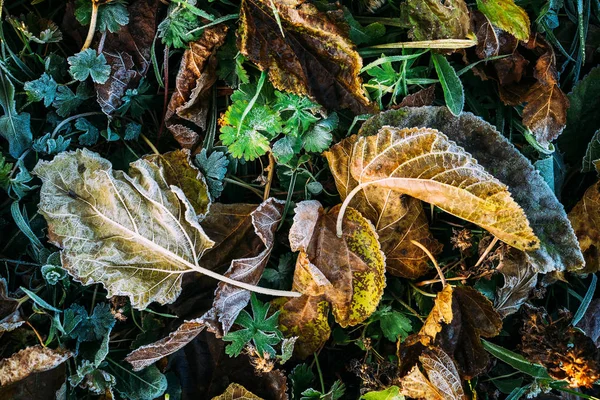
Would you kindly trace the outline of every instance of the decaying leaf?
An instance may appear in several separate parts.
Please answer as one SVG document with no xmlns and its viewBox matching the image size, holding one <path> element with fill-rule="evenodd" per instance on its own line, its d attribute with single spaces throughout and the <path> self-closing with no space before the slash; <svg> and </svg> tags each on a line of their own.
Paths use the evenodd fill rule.
<svg viewBox="0 0 600 400">
<path fill-rule="evenodd" d="M 385 188 L 409 195 L 437 206 L 445 211 L 482 227 L 512 246 L 524 250 L 534 250 L 539 247 L 539 241 L 533 232 L 523 210 L 513 199 L 507 187 L 487 171 L 465 150 L 449 140 L 442 132 L 429 128 L 419 128 L 403 129 L 383 126 L 375 136 L 359 137 L 352 149 L 350 173 L 359 184 Z"/>
<path fill-rule="evenodd" d="M 350 205 L 361 213 L 373 223 L 377 232 L 382 249 L 386 256 L 386 270 L 394 275 L 410 278 L 417 278 L 428 271 L 428 256 L 418 247 L 411 243 L 411 239 L 417 241 L 430 250 L 432 254 L 438 254 L 442 247 L 432 236 L 428 227 L 428 222 L 420 200 L 402 195 L 389 188 L 381 188 L 374 185 L 366 187 L 353 198 Z M 336 186 L 342 200 L 360 184 L 351 173 L 351 169 L 354 157 L 354 149 L 359 137 L 355 135 L 336 144 L 324 153 L 336 182 Z"/>
<path fill-rule="evenodd" d="M 556 60 L 553 47 L 538 34 L 533 36 L 527 41 L 520 41 L 509 33 L 490 26 L 490 20 L 486 16 L 475 12 L 472 19 L 473 29 L 477 33 L 478 43 L 475 52 L 479 60 L 494 55 L 505 55 L 506 57 L 488 62 L 484 65 L 475 67 L 475 73 L 485 79 L 492 79 L 497 80 L 501 99 L 506 105 L 518 105 L 524 103 L 523 118 L 524 125 L 530 129 L 540 144 L 546 146 L 560 135 L 566 125 L 569 100 L 559 87 L 558 76 L 556 68 Z M 490 0 L 489 4 L 496 3 Z"/>
<path fill-rule="evenodd" d="M 257 206 L 244 204 L 216 204 L 211 208 L 211 212 L 201 224 L 205 231 L 217 244 L 208 252 L 203 260 L 203 265 L 210 269 L 218 269 L 221 265 L 222 261 L 229 262 L 229 267 L 224 276 L 253 285 L 258 284 L 266 266 L 274 244 L 274 235 L 281 219 L 285 202 L 271 198 Z M 204 317 L 204 321 L 214 321 L 211 325 L 218 337 L 227 334 L 242 309 L 247 305 L 250 298 L 250 292 L 244 289 L 220 282 L 216 290 L 212 309 Z"/>
<path fill-rule="evenodd" d="M 19 301 L 9 296 L 7 282 L 5 278 L 0 278 L 0 338 L 3 332 L 11 331 L 19 327 L 25 322 L 21 316 L 18 309 Z"/>
<path fill-rule="evenodd" d="M 534 289 L 537 283 L 537 274 L 526 253 L 515 249 L 511 249 L 503 257 L 499 269 L 504 278 L 504 285 L 497 290 L 494 306 L 499 315 L 503 318 L 518 311 L 522 304 L 528 300 L 530 292 Z"/>
<path fill-rule="evenodd" d="M 205 131 L 208 112 L 208 105 L 210 90 L 217 78 L 216 73 L 216 65 L 217 61 L 215 54 L 219 47 L 224 43 L 227 32 L 227 26 L 220 25 L 205 29 L 200 39 L 191 43 L 184 53 L 176 80 L 175 91 L 170 100 L 165 118 L 167 126 L 181 146 L 185 148 L 190 148 L 198 142 L 199 138 L 198 134 L 183 123 L 180 119 L 191 122 Z"/>
<path fill-rule="evenodd" d="M 267 0 L 243 0 L 241 5 L 240 20 L 240 28 L 238 32 L 238 47 L 243 55 L 269 73 L 269 77 L 276 89 L 311 96 L 322 105 L 330 109 L 348 108 L 355 114 L 371 113 L 375 108 L 364 95 L 359 74 L 363 62 L 348 37 L 342 11 L 320 12 L 313 4 L 296 0 L 274 2 Z M 274 9 L 278 18 L 273 17 Z"/>
<path fill-rule="evenodd" d="M 246 389 L 242 386 L 236 383 L 231 383 L 224 393 L 215 397 L 211 400 L 263 400 L 263 399 L 255 395 Z"/>
<path fill-rule="evenodd" d="M 571 387 L 591 387 L 600 377 L 600 351 L 595 345 L 592 339 L 579 330 L 569 325 L 570 315 L 560 315 L 558 319 L 553 321 L 543 308 L 537 309 L 528 306 L 525 310 L 525 321 L 521 331 L 522 335 L 521 351 L 528 360 L 541 364 L 547 368 L 548 372 L 554 379 L 567 381 Z"/>
<path fill-rule="evenodd" d="M 570 212 L 568 216 L 579 242 L 580 247 L 585 259 L 585 268 L 577 272 L 597 272 L 600 268 L 600 260 L 599 256 L 600 242 L 600 182 L 596 182 L 595 184 L 588 188 L 581 199 Z"/>
<path fill-rule="evenodd" d="M 129 174 L 113 170 L 110 162 L 87 150 L 60 153 L 50 162 L 40 161 L 33 171 L 43 180 L 39 210 L 48 222 L 48 234 L 50 241 L 62 249 L 61 256 L 63 267 L 77 280 L 84 284 L 101 283 L 106 287 L 109 297 L 117 295 L 129 296 L 134 307 L 143 309 L 153 300 L 163 304 L 173 302 L 181 292 L 181 280 L 183 273 L 201 270 L 199 259 L 213 244 L 198 223 L 193 207 L 180 188 L 170 185 L 163 179 L 165 172 L 159 166 L 142 159 L 131 164 Z"/>
<path fill-rule="evenodd" d="M 127 89 L 134 89 L 150 68 L 150 51 L 156 28 L 156 13 L 158 9 L 158 0 L 137 0 L 131 2 L 128 7 L 130 16 L 129 23 L 114 33 L 107 33 L 102 52 L 111 68 L 110 78 L 103 84 L 96 84 L 97 99 L 104 113 L 110 116 L 122 103 L 122 98 Z"/>
<path fill-rule="evenodd" d="M 162 171 L 162 177 L 167 184 L 176 186 L 180 188 L 191 204 L 199 219 L 205 217 L 208 212 L 211 203 L 207 184 L 203 175 L 192 163 L 189 150 L 185 149 L 181 149 L 160 155 L 153 154 L 144 157 L 145 160 L 157 166 Z"/>
<path fill-rule="evenodd" d="M 274 242 L 274 233 L 281 218 L 284 202 L 271 198 L 257 206 L 250 204 L 213 204 L 207 218 L 202 221 L 202 226 L 207 234 L 217 243 L 203 258 L 203 266 L 211 270 L 219 270 L 229 267 L 224 276 L 250 284 L 257 284 L 261 277 L 271 252 Z M 225 284 L 218 284 L 211 309 L 198 318 L 184 322 L 179 328 L 161 340 L 134 350 L 125 358 L 137 371 L 178 350 L 190 342 L 205 328 L 219 337 L 226 335 L 242 309 L 248 304 L 250 293 L 246 290 Z"/>
<path fill-rule="evenodd" d="M 305 201 L 297 204 L 293 223 L 289 235 L 291 251 L 301 251 L 297 267 L 308 264 L 312 269 L 313 265 L 327 281 L 331 282 L 323 294 L 331 304 L 334 317 L 342 327 L 353 326 L 367 319 L 377 307 L 385 286 L 385 258 L 381 250 L 372 224 L 357 211 L 352 209 L 343 217 L 346 224 L 341 239 L 336 235 L 335 224 L 340 209 L 339 205 L 325 213 L 320 203 L 316 201 Z M 302 293 L 309 292 L 304 286 Z"/>
<path fill-rule="evenodd" d="M 448 110 L 443 107 L 423 107 L 419 108 L 406 108 L 380 113 L 364 123 L 358 135 L 374 135 L 384 126 L 388 125 L 400 128 L 425 127 L 439 130 L 476 159 L 483 168 L 501 182 L 507 186 L 514 199 L 523 209 L 535 234 L 540 240 L 540 249 L 528 253 L 535 268 L 540 272 L 545 273 L 555 270 L 559 271 L 580 269 L 584 263 L 575 235 L 562 206 L 539 174 L 531 164 L 512 144 L 496 131 L 494 127 L 470 113 L 463 113 L 458 117 L 452 116 Z"/>
<path fill-rule="evenodd" d="M 456 362 L 462 377 L 469 380 L 483 371 L 489 362 L 489 357 L 481 345 L 480 337 L 493 337 L 499 334 L 502 326 L 502 320 L 488 299 L 475 289 L 465 286 L 452 289 L 448 284 L 437 296 L 432 310 L 420 332 L 418 338 L 422 345 L 427 346 L 436 345 L 452 356 Z"/>
<path fill-rule="evenodd" d="M 23 349 L 7 358 L 0 360 L 0 385 L 5 386 L 23 379 L 32 374 L 50 370 L 61 364 L 72 356 L 72 353 L 63 349 L 58 349 L 54 350 L 40 345 L 36 345 Z"/>
<path fill-rule="evenodd" d="M 511 34 L 520 40 L 524 41 L 528 40 L 530 33 L 530 21 L 527 12 L 519 6 L 515 4 L 513 0 L 477 0 L 477 7 L 491 22 L 495 26 Z"/>
<path fill-rule="evenodd" d="M 322 346 L 329 336 L 330 332 L 327 316 L 330 306 L 337 322 L 344 327 L 356 325 L 370 316 L 376 309 L 385 287 L 385 258 L 380 249 L 376 233 L 371 223 L 357 211 L 351 208 L 344 218 L 346 224 L 343 236 L 338 238 L 335 231 L 335 223 L 340 207 L 336 206 L 326 214 L 318 201 L 304 201 L 297 204 L 293 224 L 290 230 L 290 243 L 292 251 L 300 251 L 295 269 L 293 288 L 304 295 L 298 298 L 277 300 L 276 304 L 281 311 L 280 320 L 280 329 L 287 336 L 299 336 L 295 348 L 295 355 L 305 358 Z"/>
<path fill-rule="evenodd" d="M 451 357 L 442 350 L 437 348 L 432 348 L 427 350 L 418 358 L 427 374 L 428 378 L 422 373 L 416 364 L 408 374 L 401 379 L 402 388 L 401 393 L 406 396 L 417 399 L 434 400 L 466 400 L 467 398 L 464 392 L 459 374 Z"/>
<path fill-rule="evenodd" d="M 169 355 L 174 353 L 189 343 L 201 333 L 205 326 L 201 319 L 186 321 L 166 337 L 156 342 L 135 349 L 126 356 L 125 360 L 131 364 L 134 371 L 139 371 L 153 364 L 159 360 Z"/>
<path fill-rule="evenodd" d="M 464 39 L 467 35 L 469 31 L 469 12 L 466 3 L 462 0 L 414 0 L 405 2 L 401 6 L 401 16 L 406 26 L 410 28 L 409 35 L 413 40 L 422 41 L 440 39 Z"/>
</svg>

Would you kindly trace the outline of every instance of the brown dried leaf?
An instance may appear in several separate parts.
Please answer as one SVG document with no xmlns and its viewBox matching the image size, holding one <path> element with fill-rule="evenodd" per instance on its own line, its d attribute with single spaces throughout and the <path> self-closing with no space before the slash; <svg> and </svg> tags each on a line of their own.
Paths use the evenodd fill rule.
<svg viewBox="0 0 600 400">
<path fill-rule="evenodd" d="M 135 88 L 142 77 L 146 75 L 150 65 L 150 52 L 156 29 L 156 13 L 158 9 L 158 0 L 138 0 L 130 2 L 129 8 L 130 22 L 115 33 L 108 32 L 104 42 L 103 54 L 105 55 L 107 62 L 111 67 L 111 74 L 107 82 L 95 85 L 97 93 L 97 99 L 104 113 L 108 115 L 112 114 L 122 103 L 121 99 L 127 89 Z"/>
<path fill-rule="evenodd" d="M 420 248 L 411 243 L 411 239 L 417 241 L 430 250 L 434 254 L 441 252 L 441 245 L 432 236 L 428 227 L 428 221 L 421 204 L 420 200 L 402 195 L 389 188 L 381 188 L 374 186 L 368 186 L 354 196 L 349 205 L 361 213 L 373 223 L 378 234 L 381 247 L 386 256 L 386 270 L 394 275 L 409 278 L 416 278 L 421 276 L 429 270 L 428 264 L 429 258 Z M 327 159 L 342 201 L 359 183 L 350 172 L 353 152 L 359 137 L 355 135 L 338 143 L 324 153 Z"/>
<path fill-rule="evenodd" d="M 178 122 L 178 118 L 191 122 L 204 131 L 206 127 L 206 121 L 208 113 L 208 105 L 210 89 L 216 80 L 216 65 L 217 61 L 215 54 L 218 48 L 224 43 L 228 28 L 224 25 L 206 28 L 198 41 L 190 43 L 189 48 L 185 50 L 176 80 L 175 91 L 171 97 L 165 117 L 167 126 L 181 146 L 189 149 L 199 140 L 199 136 L 193 130 Z"/>
<path fill-rule="evenodd" d="M 212 269 L 216 269 L 221 265 L 213 261 L 225 257 L 225 261 L 230 261 L 229 269 L 224 275 L 235 280 L 254 285 L 258 284 L 266 266 L 274 244 L 274 235 L 281 219 L 285 202 L 270 198 L 259 205 L 233 204 L 214 204 L 209 215 L 201 224 L 209 236 L 215 240 L 216 244 L 204 257 L 205 266 Z M 240 311 L 247 305 L 250 298 L 250 292 L 244 289 L 220 282 L 215 292 L 215 296 L 212 308 L 203 318 L 206 322 L 210 321 L 218 337 L 226 334 L 234 323 Z M 223 236 L 223 228 L 227 229 L 226 236 Z"/>
<path fill-rule="evenodd" d="M 329 109 L 349 108 L 355 115 L 373 112 L 376 108 L 364 95 L 359 74 L 363 62 L 348 37 L 348 30 L 341 11 L 320 12 L 313 4 L 299 0 L 278 1 L 260 0 L 242 0 L 240 16 L 240 28 L 238 32 L 238 49 L 251 61 L 258 65 L 260 69 L 268 71 L 270 80 L 277 89 L 310 96 Z M 273 18 L 273 8 L 277 9 L 278 19 Z M 277 21 L 281 23 L 281 30 Z"/>
<path fill-rule="evenodd" d="M 469 380 L 483 371 L 489 362 L 489 357 L 480 342 L 480 337 L 492 337 L 499 334 L 502 326 L 502 321 L 489 300 L 478 291 L 470 287 L 457 287 L 453 289 L 448 285 L 442 292 L 438 293 L 434 306 L 419 334 L 419 340 L 424 346 L 436 345 L 452 356 L 456 361 L 462 377 Z"/>
<path fill-rule="evenodd" d="M 19 327 L 25 323 L 18 309 L 19 301 L 9 296 L 7 282 L 4 278 L 0 278 L 0 338 L 3 332 L 11 331 Z"/>
<path fill-rule="evenodd" d="M 544 146 L 546 146 L 558 137 L 565 127 L 566 123 L 567 110 L 569 106 L 569 100 L 559 87 L 558 84 L 549 85 L 538 82 L 531 87 L 525 98 L 526 105 L 523 111 L 523 122 L 534 134 L 538 142 Z"/>
<path fill-rule="evenodd" d="M 585 259 L 585 268 L 576 272 L 586 273 L 587 272 L 592 273 L 597 272 L 600 268 L 600 259 L 598 251 L 600 247 L 600 182 L 596 182 L 595 184 L 588 188 L 582 198 L 571 211 L 568 216 L 579 242 L 580 247 Z"/>
<path fill-rule="evenodd" d="M 0 360 L 0 385 L 5 386 L 23 379 L 32 374 L 50 370 L 61 364 L 72 356 L 72 353 L 63 349 L 58 349 L 54 350 L 40 345 L 36 345 L 21 350 L 10 357 Z"/>
<path fill-rule="evenodd" d="M 432 105 L 435 99 L 435 85 L 430 85 L 429 87 L 422 89 L 415 93 L 405 96 L 401 102 L 397 107 L 415 107 L 428 106 Z"/>
<path fill-rule="evenodd" d="M 528 253 L 537 271 L 544 273 L 554 271 L 575 270 L 580 269 L 584 262 L 576 237 L 562 205 L 531 163 L 502 135 L 491 125 L 470 113 L 463 112 L 459 117 L 455 117 L 444 107 L 423 107 L 419 108 L 405 108 L 377 114 L 363 124 L 359 132 L 360 135 L 375 135 L 384 126 L 389 125 L 401 128 L 424 127 L 436 129 L 443 132 L 476 159 L 478 163 L 508 187 L 515 200 L 524 210 L 535 234 L 541 241 L 540 249 Z"/>
<path fill-rule="evenodd" d="M 477 45 L 475 49 L 476 55 L 481 59 L 483 59 L 499 55 L 500 47 L 500 43 L 499 30 L 493 26 L 487 17 L 482 13 L 474 10 L 471 14 L 471 24 L 477 39 Z"/>
<path fill-rule="evenodd" d="M 213 397 L 212 400 L 263 400 L 263 399 L 255 395 L 246 389 L 242 386 L 235 383 L 231 383 L 224 393 L 218 396 Z"/>
<path fill-rule="evenodd" d="M 320 282 L 331 281 L 331 286 L 325 284 L 324 296 L 331 304 L 334 317 L 342 327 L 353 326 L 364 321 L 377 307 L 385 286 L 385 257 L 381 251 L 377 236 L 372 224 L 354 209 L 349 209 L 344 216 L 345 228 L 341 238 L 337 237 L 335 225 L 341 207 L 337 206 L 325 213 L 320 203 L 316 201 L 304 201 L 297 204 L 295 218 L 289 234 L 290 244 L 292 251 L 301 251 L 296 267 L 302 269 L 307 264 L 312 264 L 316 270 L 312 275 L 322 275 Z"/>
<path fill-rule="evenodd" d="M 527 254 L 521 251 L 514 249 L 510 249 L 506 255 L 504 255 L 499 269 L 504 278 L 504 286 L 497 289 L 494 307 L 503 320 L 507 316 L 518 311 L 522 304 L 528 300 L 530 292 L 537 285 L 537 274 Z"/>
<path fill-rule="evenodd" d="M 139 347 L 128 354 L 124 359 L 132 365 L 134 371 L 139 371 L 153 364 L 159 360 L 177 351 L 182 348 L 194 339 L 206 327 L 200 318 L 196 320 L 185 321 L 174 331 L 169 334 L 169 336 L 150 344 Z"/>
<path fill-rule="evenodd" d="M 437 348 L 432 348 L 424 351 L 423 355 L 419 356 L 421 363 L 427 374 L 429 379 L 426 378 L 416 365 L 413 368 L 409 373 L 401 379 L 402 387 L 402 394 L 413 398 L 429 400 L 466 400 L 467 398 L 464 392 L 459 374 L 451 357 L 442 350 Z"/>
<path fill-rule="evenodd" d="M 211 203 L 207 185 L 204 177 L 198 168 L 195 167 L 191 160 L 190 151 L 186 149 L 180 149 L 160 155 L 152 154 L 142 158 L 157 166 L 163 173 L 162 175 L 167 184 L 179 187 L 187 197 L 199 218 L 203 218 L 208 212 Z"/>
<path fill-rule="evenodd" d="M 424 128 L 400 129 L 384 125 L 375 136 L 358 138 L 351 152 L 352 167 L 350 171 L 354 179 L 361 185 L 368 185 L 394 190 L 433 204 L 449 213 L 481 226 L 509 245 L 524 250 L 534 250 L 539 247 L 539 240 L 533 232 L 523 210 L 514 200 L 506 186 L 490 174 L 468 153 L 464 149 L 448 139 L 446 135 L 434 129 Z"/>
</svg>

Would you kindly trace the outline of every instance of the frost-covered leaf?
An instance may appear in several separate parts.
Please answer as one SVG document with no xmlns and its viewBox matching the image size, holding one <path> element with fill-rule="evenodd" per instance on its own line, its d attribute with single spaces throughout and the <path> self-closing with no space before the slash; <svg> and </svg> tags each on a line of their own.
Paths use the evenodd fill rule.
<svg viewBox="0 0 600 400">
<path fill-rule="evenodd" d="M 582 252 L 585 259 L 585 267 L 580 272 L 597 272 L 600 268 L 600 262 L 597 253 L 600 243 L 600 182 L 597 182 L 588 188 L 581 199 L 569 213 L 568 216 L 577 237 Z"/>
<path fill-rule="evenodd" d="M 507 187 L 485 170 L 470 154 L 450 140 L 441 132 L 433 129 L 423 128 L 401 129 L 390 127 L 384 127 L 373 137 L 359 137 L 353 148 L 350 173 L 359 184 L 370 184 L 403 193 L 435 205 L 449 213 L 479 225 L 510 245 L 525 250 L 535 250 L 539 245 L 539 241 L 534 234 L 522 209 L 513 199 Z"/>
<path fill-rule="evenodd" d="M 48 73 L 44 72 L 41 77 L 35 80 L 31 81 L 25 83 L 24 88 L 30 101 L 38 102 L 42 100 L 45 107 L 49 107 L 54 100 L 56 93 L 58 85 L 52 77 Z"/>
<path fill-rule="evenodd" d="M 528 300 L 530 293 L 535 287 L 537 283 L 537 273 L 531 263 L 527 254 L 521 251 L 515 249 L 511 249 L 503 257 L 501 265 L 499 269 L 504 278 L 504 285 L 497 290 L 494 306 L 499 315 L 503 318 L 518 311 L 521 305 Z"/>
<path fill-rule="evenodd" d="M 241 6 L 238 45 L 241 53 L 269 74 L 270 79 L 276 89 L 312 97 L 322 105 L 330 109 L 350 108 L 356 115 L 374 111 L 374 107 L 364 95 L 359 74 L 363 62 L 348 38 L 342 12 L 321 12 L 312 4 L 296 0 L 285 2 L 271 2 L 267 0 L 243 0 Z M 277 11 L 278 19 L 273 18 L 273 10 Z"/>
<path fill-rule="evenodd" d="M 600 129 L 594 133 L 594 134 L 586 150 L 586 152 L 582 162 L 581 172 L 591 172 L 596 170 L 595 164 L 600 158 Z"/>
<path fill-rule="evenodd" d="M 163 178 L 166 171 L 145 160 L 138 160 L 130 165 L 130 176 L 120 171 L 113 171 L 111 163 L 86 149 L 58 154 L 52 162 L 40 161 L 33 172 L 43 181 L 39 211 L 48 221 L 50 241 L 62 249 L 61 255 L 63 267 L 76 279 L 84 284 L 101 282 L 106 288 L 109 296 L 120 295 L 129 296 L 134 307 L 143 309 L 154 300 L 164 304 L 173 302 L 181 290 L 182 274 L 199 270 L 199 260 L 206 249 L 214 245 L 199 225 L 191 204 L 179 187 L 169 185 Z"/>
<path fill-rule="evenodd" d="M 526 11 L 514 3 L 514 0 L 477 0 L 477 8 L 490 20 L 492 24 L 503 30 L 508 32 L 521 41 L 525 41 L 529 39 L 530 33 L 530 21 Z"/>
<path fill-rule="evenodd" d="M 535 234 L 540 239 L 541 245 L 540 249 L 529 253 L 535 268 L 544 273 L 556 270 L 572 270 L 580 268 L 584 262 L 575 235 L 562 206 L 539 174 L 525 157 L 491 125 L 469 113 L 462 113 L 460 117 L 453 117 L 448 110 L 442 107 L 422 107 L 420 108 L 405 108 L 379 114 L 363 124 L 359 133 L 363 135 L 375 135 L 385 124 L 401 128 L 424 127 L 436 129 L 442 132 L 473 156 L 483 168 L 508 187 L 512 196 L 525 212 Z"/>
<path fill-rule="evenodd" d="M 167 184 L 176 186 L 181 189 L 183 193 L 192 206 L 195 213 L 199 219 L 204 218 L 208 212 L 211 202 L 208 192 L 208 188 L 203 175 L 198 168 L 194 166 L 191 160 L 190 151 L 186 149 L 182 149 L 169 152 L 159 155 L 149 155 L 144 157 L 145 160 L 157 166 L 160 170 Z"/>
<path fill-rule="evenodd" d="M 227 264 L 228 268 L 224 275 L 233 279 L 254 285 L 258 284 L 268 261 L 275 242 L 275 232 L 281 220 L 284 206 L 284 202 L 270 198 L 259 205 L 239 204 L 214 204 L 208 216 L 202 223 L 202 227 L 211 239 L 215 241 L 215 246 L 207 252 L 203 259 L 205 267 L 214 270 Z M 203 318 L 207 321 L 212 321 L 211 325 L 213 330 L 220 336 L 228 333 L 241 310 L 245 308 L 250 298 L 250 292 L 240 288 L 220 282 L 215 292 L 212 309 L 207 312 Z"/>
<path fill-rule="evenodd" d="M 10 154 L 16 159 L 31 145 L 33 136 L 30 123 L 30 114 L 17 112 L 15 98 L 15 89 L 13 84 L 4 71 L 0 71 L 0 105 L 4 111 L 4 115 L 0 116 L 0 135 L 8 141 Z"/>
<path fill-rule="evenodd" d="M 40 345 L 36 345 L 23 349 L 7 358 L 0 360 L 0 385 L 5 386 L 26 378 L 30 375 L 36 373 L 51 370 L 64 362 L 72 356 L 72 353 L 63 349 L 58 349 L 54 350 Z"/>
<path fill-rule="evenodd" d="M 337 128 L 340 119 L 336 113 L 332 113 L 326 118 L 319 121 L 313 126 L 302 136 L 303 146 L 307 152 L 323 152 L 330 146 L 333 138 L 332 132 Z"/>
<path fill-rule="evenodd" d="M 94 96 L 90 87 L 83 83 L 81 83 L 77 88 L 75 94 L 67 85 L 59 86 L 54 100 L 52 106 L 56 108 L 56 113 L 62 117 L 66 117 L 70 115 L 86 100 Z"/>
<path fill-rule="evenodd" d="M 241 326 L 242 328 L 238 330 L 232 331 L 223 336 L 223 340 L 231 343 L 227 345 L 225 350 L 227 354 L 233 357 L 237 357 L 248 344 L 252 343 L 258 354 L 265 358 L 268 353 L 272 358 L 277 354 L 272 346 L 279 343 L 283 339 L 282 335 L 277 326 L 278 322 L 279 312 L 272 313 L 269 317 L 269 303 L 262 304 L 257 298 L 255 294 L 251 294 L 251 300 L 252 316 L 244 310 L 242 310 L 235 321 L 236 324 Z"/>
<path fill-rule="evenodd" d="M 125 365 L 114 366 L 109 364 L 111 374 L 115 376 L 116 380 L 115 390 L 121 395 L 123 399 L 134 400 L 156 399 L 161 397 L 167 389 L 167 377 L 155 366 L 151 366 L 139 372 L 133 372 Z"/>
<path fill-rule="evenodd" d="M 158 27 L 159 36 L 163 43 L 171 47 L 180 48 L 185 48 L 188 42 L 198 39 L 203 31 L 199 27 L 202 23 L 200 17 L 211 20 L 215 19 L 211 15 L 196 7 L 196 0 L 182 0 L 172 2 L 168 10 L 167 15 Z"/>
<path fill-rule="evenodd" d="M 394 275 L 410 278 L 415 278 L 421 276 L 429 270 L 428 264 L 429 258 L 420 248 L 411 243 L 411 239 L 417 241 L 430 250 L 433 255 L 441 252 L 441 246 L 432 236 L 428 227 L 429 223 L 419 200 L 401 195 L 391 189 L 368 186 L 354 196 L 350 205 L 359 211 L 373 223 L 377 231 L 382 249 L 386 256 L 386 270 Z M 342 200 L 359 184 L 350 171 L 352 166 L 354 147 L 360 137 L 355 135 L 341 141 L 324 154 L 327 158 L 332 173 Z"/>
<path fill-rule="evenodd" d="M 263 399 L 255 395 L 246 389 L 242 386 L 236 383 L 231 383 L 227 388 L 225 392 L 218 396 L 214 396 L 212 400 L 263 400 Z"/>
<path fill-rule="evenodd" d="M 402 387 L 402 393 L 408 397 L 429 400 L 467 400 L 459 374 L 452 358 L 442 350 L 437 348 L 432 348 L 427 350 L 418 358 L 427 374 L 427 379 L 416 365 L 406 376 L 401 379 Z"/>
<path fill-rule="evenodd" d="M 81 81 L 85 81 L 90 75 L 94 82 L 102 84 L 106 82 L 110 76 L 111 68 L 107 63 L 104 54 L 98 55 L 95 50 L 87 49 L 70 57 L 67 59 L 70 66 L 69 72 L 74 79 Z"/>
<path fill-rule="evenodd" d="M 118 31 L 120 27 L 129 24 L 129 13 L 127 9 L 125 0 L 113 0 L 99 5 L 98 13 L 98 17 L 96 29 L 101 32 L 108 31 L 113 33 Z M 77 0 L 75 12 L 75 18 L 83 25 L 87 25 L 90 23 L 92 12 L 92 2 L 88 0 Z"/>
<path fill-rule="evenodd" d="M 66 139 L 60 135 L 55 138 L 51 138 L 51 133 L 46 133 L 45 135 L 37 139 L 33 143 L 32 148 L 34 151 L 44 153 L 49 155 L 56 154 L 60 153 L 67 150 L 71 142 L 71 139 Z"/>
<path fill-rule="evenodd" d="M 109 334 L 116 321 L 107 303 L 96 304 L 91 315 L 89 315 L 84 307 L 78 304 L 73 304 L 63 313 L 63 327 L 65 331 L 69 336 L 82 342 L 86 342 L 102 340 L 105 336 Z"/>
<path fill-rule="evenodd" d="M 83 118 L 78 118 L 75 123 L 75 128 L 84 132 L 80 135 L 78 140 L 80 145 L 86 146 L 90 146 L 95 145 L 99 138 L 99 129 L 88 121 L 87 119 Z"/>
<path fill-rule="evenodd" d="M 207 157 L 207 151 L 204 147 L 195 157 L 196 164 L 203 174 L 207 182 L 210 195 L 213 200 L 217 199 L 221 194 L 223 190 L 223 181 L 227 172 L 227 168 L 229 164 L 229 161 L 224 152 L 214 151 Z"/>
<path fill-rule="evenodd" d="M 8 22 L 18 31 L 20 32 L 27 41 L 32 41 L 39 44 L 57 43 L 61 41 L 63 37 L 61 32 L 56 24 L 51 20 L 39 17 L 33 13 L 29 13 L 25 16 L 17 17 L 11 17 L 7 18 Z"/>
</svg>

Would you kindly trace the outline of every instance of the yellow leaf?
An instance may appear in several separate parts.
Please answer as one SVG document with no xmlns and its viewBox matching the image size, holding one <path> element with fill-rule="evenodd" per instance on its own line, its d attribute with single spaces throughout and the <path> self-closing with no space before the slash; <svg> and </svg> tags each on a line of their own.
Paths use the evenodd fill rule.
<svg viewBox="0 0 600 400">
<path fill-rule="evenodd" d="M 452 305 L 452 295 L 453 293 L 452 286 L 448 285 L 438 293 L 432 309 L 419 333 L 420 334 L 425 345 L 432 343 L 442 328 L 441 323 L 449 324 L 453 320 Z"/>
<path fill-rule="evenodd" d="M 530 33 L 530 21 L 527 12 L 522 8 L 515 4 L 513 0 L 477 0 L 477 6 L 480 11 L 486 15 L 493 25 L 511 34 L 521 41 L 525 41 L 529 39 Z"/>
<path fill-rule="evenodd" d="M 231 383 L 223 394 L 213 397 L 213 400 L 263 400 L 263 399 L 255 395 L 246 389 L 242 386 L 236 383 Z"/>
<path fill-rule="evenodd" d="M 600 260 L 598 257 L 598 250 L 600 246 L 600 182 L 598 182 L 586 190 L 585 194 L 568 215 L 568 217 L 572 225 L 579 242 L 580 247 L 585 259 L 585 267 L 574 271 L 580 273 L 593 273 L 599 270 L 600 266 Z"/>
<path fill-rule="evenodd" d="M 373 223 L 378 234 L 381 247 L 386 256 L 386 270 L 393 275 L 409 278 L 416 278 L 421 276 L 429 270 L 428 264 L 429 258 L 420 248 L 410 242 L 415 240 L 430 250 L 434 255 L 440 252 L 442 247 L 432 236 L 429 230 L 427 219 L 420 200 L 403 195 L 388 188 L 381 188 L 373 185 L 365 187 L 361 192 L 356 194 L 349 205 L 356 209 Z M 358 140 L 358 136 L 354 135 L 338 143 L 324 153 L 327 159 L 342 201 L 359 184 L 350 172 L 352 160 L 351 156 L 353 147 Z"/>
<path fill-rule="evenodd" d="M 347 197 L 342 208 L 341 216 L 349 201 L 357 192 L 370 185 L 389 189 L 412 196 L 435 205 L 449 213 L 478 225 L 487 230 L 506 243 L 521 250 L 536 250 L 539 246 L 539 241 L 533 232 L 521 207 L 516 203 L 505 185 L 484 170 L 470 154 L 450 140 L 442 133 L 434 129 L 424 128 L 401 129 L 383 126 L 376 136 L 360 137 L 352 149 L 352 166 L 350 172 L 359 184 Z M 338 222 L 338 235 L 341 231 L 341 218 Z"/>
</svg>

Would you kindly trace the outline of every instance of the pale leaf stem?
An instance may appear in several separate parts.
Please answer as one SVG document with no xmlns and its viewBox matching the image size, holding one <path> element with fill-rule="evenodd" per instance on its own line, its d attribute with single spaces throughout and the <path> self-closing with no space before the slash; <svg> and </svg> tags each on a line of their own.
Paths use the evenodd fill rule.
<svg viewBox="0 0 600 400">
<path fill-rule="evenodd" d="M 413 240 L 409 241 L 414 245 L 420 248 L 430 259 L 434 265 L 437 271 L 440 278 L 440 280 L 444 288 L 447 284 L 443 272 L 440 267 L 435 258 L 429 250 L 423 245 L 417 241 Z"/>
</svg>

